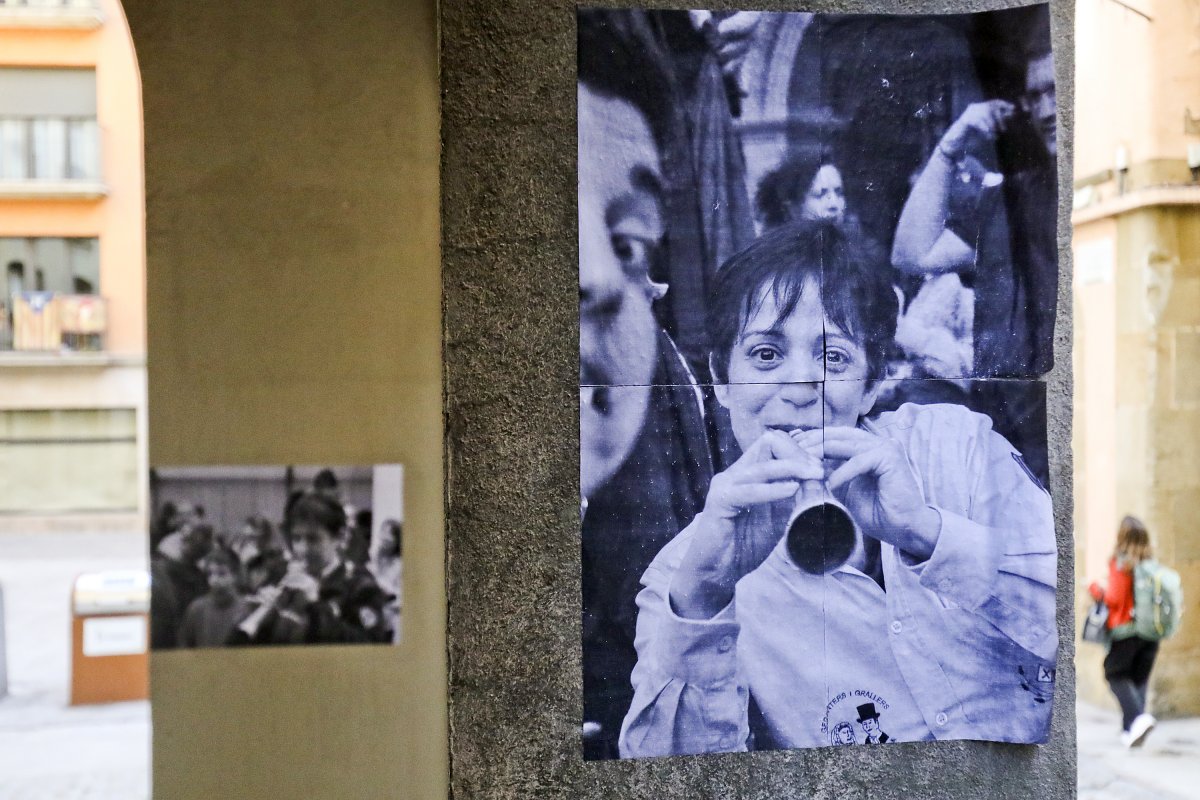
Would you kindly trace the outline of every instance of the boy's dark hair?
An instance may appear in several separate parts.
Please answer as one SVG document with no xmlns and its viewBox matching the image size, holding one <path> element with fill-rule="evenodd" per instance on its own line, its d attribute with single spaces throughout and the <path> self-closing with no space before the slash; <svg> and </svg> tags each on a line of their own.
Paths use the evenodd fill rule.
<svg viewBox="0 0 1200 800">
<path fill-rule="evenodd" d="M 577 81 L 600 95 L 630 102 L 645 118 L 661 151 L 667 146 L 669 116 L 676 103 L 668 78 L 662 66 L 670 61 L 658 42 L 647 12 L 627 9 L 586 9 L 577 11 Z"/>
<path fill-rule="evenodd" d="M 286 558 L 281 551 L 273 550 L 255 555 L 247 562 L 246 569 L 247 575 L 256 570 L 263 570 L 266 574 L 264 584 L 278 584 L 286 575 L 288 564 Z"/>
<path fill-rule="evenodd" d="M 820 286 L 822 306 L 827 319 L 865 348 L 869 380 L 885 378 L 888 357 L 893 347 L 899 305 L 889 279 L 890 268 L 853 229 L 829 220 L 792 222 L 768 233 L 731 258 L 719 269 L 708 299 L 707 328 L 715 381 L 727 382 L 730 356 L 737 336 L 760 302 L 763 288 L 769 286 L 782 320 L 794 313 L 806 281 Z"/>
<path fill-rule="evenodd" d="M 314 479 L 313 485 L 316 490 L 336 490 L 338 486 L 338 481 L 333 471 L 328 468 L 323 468 L 317 474 Z"/>
<path fill-rule="evenodd" d="M 219 546 L 213 548 L 204 558 L 202 562 L 206 569 L 209 564 L 216 563 L 223 564 L 235 575 L 237 575 L 240 567 L 240 560 L 235 552 L 230 548 L 223 546 Z"/>
<path fill-rule="evenodd" d="M 289 520 L 289 530 L 293 529 L 298 523 L 307 522 L 323 528 L 333 536 L 340 536 L 346 527 L 347 519 L 344 509 L 338 501 L 325 495 L 308 492 L 295 502 L 290 511 Z"/>
</svg>

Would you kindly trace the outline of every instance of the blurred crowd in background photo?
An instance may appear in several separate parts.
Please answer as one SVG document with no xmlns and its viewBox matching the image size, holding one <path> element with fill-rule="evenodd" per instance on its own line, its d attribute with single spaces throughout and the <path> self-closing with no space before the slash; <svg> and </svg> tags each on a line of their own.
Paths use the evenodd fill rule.
<svg viewBox="0 0 1200 800">
<path fill-rule="evenodd" d="M 166 468 L 153 471 L 151 483 L 154 514 L 150 533 L 152 590 L 151 645 L 157 649 L 258 645 L 382 643 L 398 642 L 400 626 L 402 543 L 401 469 L 397 464 L 358 468 L 237 467 L 219 468 Z"/>
</svg>

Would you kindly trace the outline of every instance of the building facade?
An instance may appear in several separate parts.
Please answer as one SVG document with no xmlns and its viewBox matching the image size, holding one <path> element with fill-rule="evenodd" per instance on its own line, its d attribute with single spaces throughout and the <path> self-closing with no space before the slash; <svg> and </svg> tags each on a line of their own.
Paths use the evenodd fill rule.
<svg viewBox="0 0 1200 800">
<path fill-rule="evenodd" d="M 143 525 L 146 504 L 145 243 L 140 86 L 133 46 L 118 0 L 0 0 L 0 377 L 0 527 L 28 527 L 34 519 L 68 521 L 85 514 L 92 524 Z"/>
<path fill-rule="evenodd" d="M 1188 608 L 1180 634 L 1163 646 L 1151 685 L 1152 709 L 1157 715 L 1200 714 L 1200 461 L 1200 3 L 1195 0 L 1077 0 L 1074 234 L 1075 290 L 1075 418 L 1076 554 L 1080 612 L 1086 607 L 1085 588 L 1091 580 L 1104 577 L 1121 516 L 1132 513 L 1147 522 L 1160 558 L 1181 572 Z M 1079 695 L 1091 701 L 1108 702 L 1097 647 L 1079 645 Z"/>
</svg>

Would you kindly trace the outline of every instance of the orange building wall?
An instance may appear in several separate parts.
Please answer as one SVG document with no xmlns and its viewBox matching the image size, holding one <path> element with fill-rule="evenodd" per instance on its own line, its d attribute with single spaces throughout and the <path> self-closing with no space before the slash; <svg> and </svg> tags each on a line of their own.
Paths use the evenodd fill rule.
<svg viewBox="0 0 1200 800">
<path fill-rule="evenodd" d="M 96 68 L 98 119 L 101 136 L 102 179 L 108 190 L 106 198 L 95 200 L 0 200 L 0 236 L 37 236 L 98 237 L 100 250 L 100 292 L 109 301 L 109 326 L 105 349 L 120 355 L 145 356 L 145 243 L 142 130 L 140 82 L 132 44 L 118 0 L 99 0 L 106 23 L 91 30 L 56 30 L 0 29 L 0 66 L 43 67 L 92 67 Z M 127 143 L 121 147 L 112 146 L 114 142 Z"/>
</svg>

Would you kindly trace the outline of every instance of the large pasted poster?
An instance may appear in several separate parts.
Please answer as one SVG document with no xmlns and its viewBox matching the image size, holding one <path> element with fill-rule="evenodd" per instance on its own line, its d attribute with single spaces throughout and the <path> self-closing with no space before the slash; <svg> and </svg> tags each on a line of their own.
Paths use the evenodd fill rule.
<svg viewBox="0 0 1200 800">
<path fill-rule="evenodd" d="M 966 15 L 904 16 L 588 9 L 578 15 L 578 121 L 584 756 L 606 758 L 953 739 L 1032 743 L 1048 737 L 1056 662 L 1056 546 L 1049 491 L 1043 374 L 1050 369 L 1057 286 L 1056 106 L 1047 6 Z"/>
</svg>

